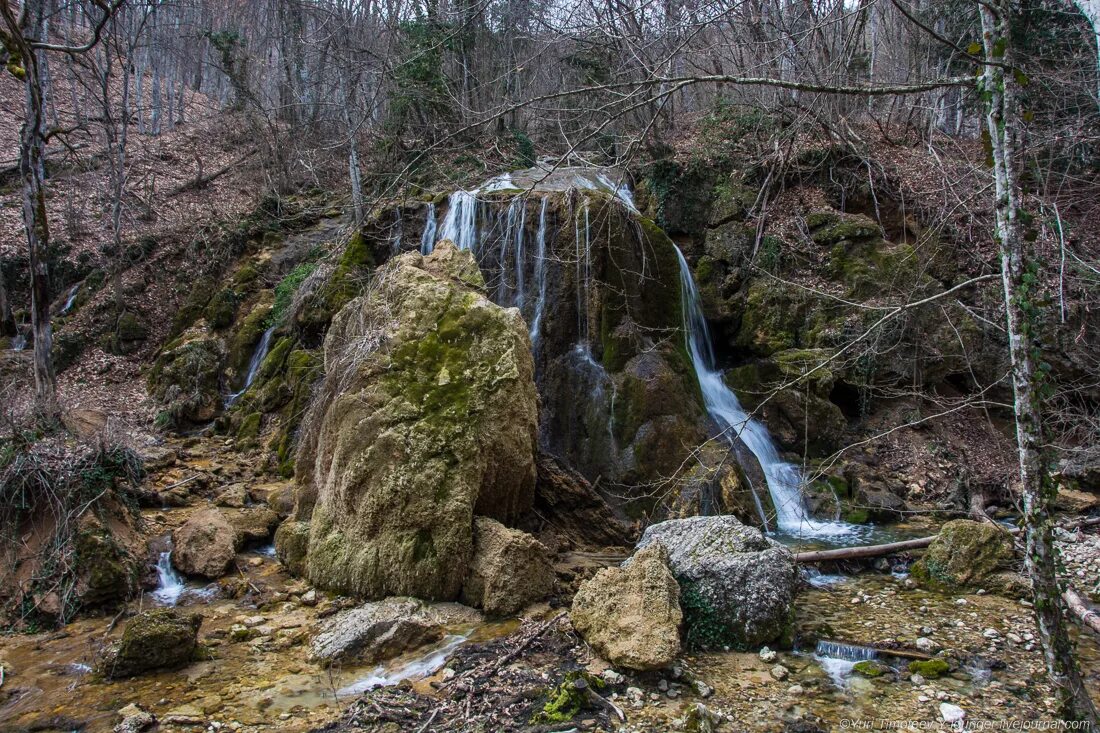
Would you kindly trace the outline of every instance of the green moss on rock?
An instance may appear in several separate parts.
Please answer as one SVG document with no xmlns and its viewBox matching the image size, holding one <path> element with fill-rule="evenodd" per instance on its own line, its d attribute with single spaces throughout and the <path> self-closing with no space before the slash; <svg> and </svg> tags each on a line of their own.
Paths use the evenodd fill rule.
<svg viewBox="0 0 1100 733">
<path fill-rule="evenodd" d="M 187 614 L 169 609 L 141 612 L 128 623 L 119 642 L 111 648 L 97 666 L 98 673 L 107 678 L 121 678 L 134 676 L 158 669 L 175 669 L 186 665 L 193 660 L 198 647 L 197 636 L 203 617 L 198 614 Z"/>
<path fill-rule="evenodd" d="M 949 590 L 976 586 L 1011 562 L 1013 556 L 1012 537 L 1000 526 L 987 522 L 978 522 L 967 520 L 954 520 L 944 524 L 936 538 L 926 551 L 923 557 L 912 566 L 911 574 L 919 582 L 934 589 Z"/>
<path fill-rule="evenodd" d="M 942 659 L 937 658 L 926 660 L 913 660 L 908 666 L 910 673 L 920 675 L 927 680 L 932 680 L 940 678 L 950 671 L 950 665 Z"/>
<path fill-rule="evenodd" d="M 541 709 L 529 720 L 532 725 L 562 723 L 570 721 L 583 711 L 592 709 L 593 705 L 590 695 L 590 691 L 597 693 L 607 685 L 603 680 L 584 671 L 574 671 L 566 674 L 564 680 L 546 694 L 546 700 Z"/>
<path fill-rule="evenodd" d="M 222 330 L 233 324 L 240 297 L 232 289 L 224 288 L 215 293 L 208 303 L 204 310 L 204 316 L 210 326 L 216 330 Z"/>
</svg>

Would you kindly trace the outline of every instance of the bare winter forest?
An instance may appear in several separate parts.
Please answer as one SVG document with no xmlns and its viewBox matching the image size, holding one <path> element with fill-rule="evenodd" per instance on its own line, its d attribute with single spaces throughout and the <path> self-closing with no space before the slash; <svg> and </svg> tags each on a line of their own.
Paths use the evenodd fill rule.
<svg viewBox="0 0 1100 733">
<path fill-rule="evenodd" d="M 1100 6 L 1095 0 L 162 0 L 0 0 L 0 730 L 698 731 L 822 731 L 853 728 L 1022 726 L 1091 731 L 1100 699 Z"/>
</svg>

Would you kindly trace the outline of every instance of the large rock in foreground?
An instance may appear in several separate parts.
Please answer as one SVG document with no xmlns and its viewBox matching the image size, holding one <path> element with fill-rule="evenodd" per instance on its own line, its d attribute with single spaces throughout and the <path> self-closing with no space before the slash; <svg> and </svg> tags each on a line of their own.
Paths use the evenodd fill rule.
<svg viewBox="0 0 1100 733">
<path fill-rule="evenodd" d="M 680 653 L 679 628 L 682 618 L 679 602 L 680 592 L 676 581 L 669 569 L 667 551 L 659 544 L 653 544 L 636 553 L 626 568 L 605 568 L 581 586 L 574 598 L 570 616 L 573 626 L 598 653 L 614 665 L 640 671 L 660 669 L 669 666 Z"/>
<path fill-rule="evenodd" d="M 462 591 L 462 600 L 469 605 L 481 608 L 490 616 L 504 616 L 517 613 L 528 605 L 546 597 L 553 588 L 554 575 L 547 548 L 528 533 L 506 527 L 494 520 L 479 516 L 475 523 L 475 545 L 469 573 Z"/>
<path fill-rule="evenodd" d="M 138 614 L 127 625 L 119 642 L 107 650 L 97 667 L 98 673 L 108 678 L 130 677 L 159 669 L 174 669 L 187 665 L 194 658 L 197 647 L 197 636 L 203 617 L 198 614 L 185 614 L 171 609 L 161 609 Z"/>
<path fill-rule="evenodd" d="M 457 598 L 468 571 L 473 548 L 474 513 L 508 522 L 531 507 L 534 492 L 537 403 L 528 331 L 518 311 L 494 305 L 484 294 L 484 282 L 472 254 L 443 241 L 428 257 L 412 251 L 396 258 L 380 269 L 370 293 L 347 304 L 333 320 L 325 340 L 325 380 L 309 418 L 299 455 L 299 519 L 313 506 L 306 567 L 309 580 L 322 587 L 371 599 L 403 594 L 437 601 Z"/>
<path fill-rule="evenodd" d="M 911 571 L 914 578 L 925 585 L 946 590 L 979 585 L 1003 569 L 1013 559 L 1013 544 L 1011 535 L 1003 528 L 992 523 L 959 519 L 946 522 L 921 559 L 912 566 Z"/>
<path fill-rule="evenodd" d="M 181 527 L 174 531 L 172 562 L 182 573 L 214 579 L 222 576 L 235 556 L 237 545 L 237 532 L 220 510 L 212 508 L 193 514 Z"/>
<path fill-rule="evenodd" d="M 668 521 L 649 526 L 639 543 L 639 550 L 660 542 L 668 550 L 669 565 L 680 586 L 685 625 L 685 641 L 689 647 L 701 649 L 728 647 L 743 650 L 776 641 L 785 641 L 790 629 L 798 577 L 793 557 L 787 549 L 731 516 L 709 516 Z"/>
<path fill-rule="evenodd" d="M 310 658 L 326 666 L 337 662 L 356 661 L 366 663 L 374 663 L 396 656 L 407 650 L 441 640 L 448 629 L 479 624 L 483 620 L 476 611 L 454 603 L 426 604 L 414 598 L 395 597 L 373 602 L 340 613 L 324 621 L 320 633 L 311 641 Z"/>
</svg>

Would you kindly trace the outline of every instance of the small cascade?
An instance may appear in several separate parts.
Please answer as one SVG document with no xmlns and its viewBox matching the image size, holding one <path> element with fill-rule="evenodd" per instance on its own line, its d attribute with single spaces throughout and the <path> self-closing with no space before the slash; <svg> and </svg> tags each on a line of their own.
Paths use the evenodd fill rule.
<svg viewBox="0 0 1100 733">
<path fill-rule="evenodd" d="M 69 292 L 65 303 L 59 312 L 59 315 L 65 315 L 71 310 L 81 287 L 82 283 L 78 283 L 72 287 Z"/>
<path fill-rule="evenodd" d="M 275 325 L 265 330 L 251 358 L 245 382 L 240 390 L 230 395 L 226 400 L 226 408 L 235 403 L 248 389 L 255 379 L 269 350 L 273 334 L 275 330 Z"/>
<path fill-rule="evenodd" d="M 22 351 L 26 348 L 27 342 L 25 335 L 18 333 L 17 335 L 11 338 L 10 343 L 11 349 L 14 351 Z"/>
<path fill-rule="evenodd" d="M 401 250 L 403 239 L 403 218 L 399 207 L 394 207 L 394 235 L 391 246 L 391 253 L 395 255 L 399 254 Z"/>
<path fill-rule="evenodd" d="M 806 567 L 802 568 L 802 576 L 808 584 L 816 588 L 828 588 L 849 581 L 850 577 L 839 574 L 830 574 L 822 573 L 819 569 L 812 567 Z"/>
<path fill-rule="evenodd" d="M 547 257 L 546 244 L 546 220 L 548 199 L 544 197 L 541 201 L 538 227 L 536 235 L 536 250 L 534 268 L 534 283 L 537 293 L 530 329 L 530 338 L 533 348 L 537 342 L 540 335 L 540 325 L 546 301 L 546 261 Z"/>
<path fill-rule="evenodd" d="M 158 578 L 158 586 L 152 593 L 154 600 L 168 606 L 175 606 L 185 589 L 184 580 L 175 570 L 171 562 L 172 546 L 170 534 L 166 539 L 167 545 L 165 551 L 160 553 L 156 567 Z"/>
<path fill-rule="evenodd" d="M 476 189 L 471 191 L 458 190 L 451 194 L 446 215 L 437 240 L 450 239 L 460 250 L 474 250 L 478 237 L 477 222 L 478 194 L 480 190 Z"/>
<path fill-rule="evenodd" d="M 771 436 L 764 425 L 749 417 L 730 388 L 724 382 L 722 373 L 717 367 L 707 326 L 691 271 L 681 251 L 676 247 L 680 268 L 681 292 L 685 336 L 707 411 L 719 426 L 728 440 L 740 439 L 756 457 L 764 473 L 776 512 L 779 530 L 795 537 L 841 537 L 856 535 L 858 527 L 843 522 L 815 520 L 811 515 L 803 500 L 801 489 L 803 478 L 798 468 L 782 460 Z"/>
<path fill-rule="evenodd" d="M 389 668 L 384 665 L 379 665 L 372 670 L 369 675 L 337 691 L 337 696 L 356 695 L 380 687 L 395 685 L 405 680 L 420 679 L 432 675 L 441 668 L 451 654 L 470 638 L 470 633 L 446 635 L 437 646 L 403 664 Z"/>
<path fill-rule="evenodd" d="M 522 311 L 525 296 L 524 285 L 524 244 L 526 217 L 526 202 L 524 198 L 516 196 L 510 203 L 506 211 L 504 233 L 500 246 L 498 261 L 499 281 L 497 288 L 497 303 L 508 302 L 509 291 L 512 295 L 511 302 Z M 511 268 L 514 272 L 514 279 L 510 291 L 508 278 L 509 264 L 508 257 L 510 251 L 512 255 Z"/>
<path fill-rule="evenodd" d="M 818 642 L 814 652 L 813 657 L 838 687 L 846 687 L 848 678 L 853 668 L 858 662 L 877 659 L 879 652 L 872 648 L 823 640 Z"/>
<path fill-rule="evenodd" d="M 436 207 L 434 203 L 427 204 L 427 214 L 425 226 L 421 239 L 420 246 L 420 251 L 423 256 L 429 254 L 433 251 L 436 240 L 437 226 L 437 218 Z"/>
<path fill-rule="evenodd" d="M 579 345 L 589 354 L 591 345 L 589 328 L 588 307 L 591 273 L 591 263 L 590 214 L 588 201 L 585 199 L 581 210 L 574 220 L 575 228 L 576 268 L 578 333 Z M 581 218 L 583 214 L 583 237 L 582 239 Z"/>
</svg>

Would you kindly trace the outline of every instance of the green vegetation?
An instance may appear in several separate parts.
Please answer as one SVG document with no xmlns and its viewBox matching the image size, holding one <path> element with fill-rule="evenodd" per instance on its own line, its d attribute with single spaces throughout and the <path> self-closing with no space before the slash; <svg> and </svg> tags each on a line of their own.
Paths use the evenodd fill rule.
<svg viewBox="0 0 1100 733">
<path fill-rule="evenodd" d="M 919 674 L 927 680 L 933 680 L 941 677 L 950 671 L 950 665 L 942 659 L 937 658 L 926 660 L 916 660 L 911 662 L 908 666 L 909 671 L 914 674 Z"/>
<path fill-rule="evenodd" d="M 591 709 L 592 705 L 589 696 L 589 690 L 596 691 L 602 690 L 606 685 L 602 679 L 583 671 L 574 671 L 566 674 L 562 682 L 547 693 L 545 703 L 539 712 L 532 716 L 530 723 L 534 725 L 543 724 L 563 723 L 571 720 L 584 710 Z"/>
</svg>

